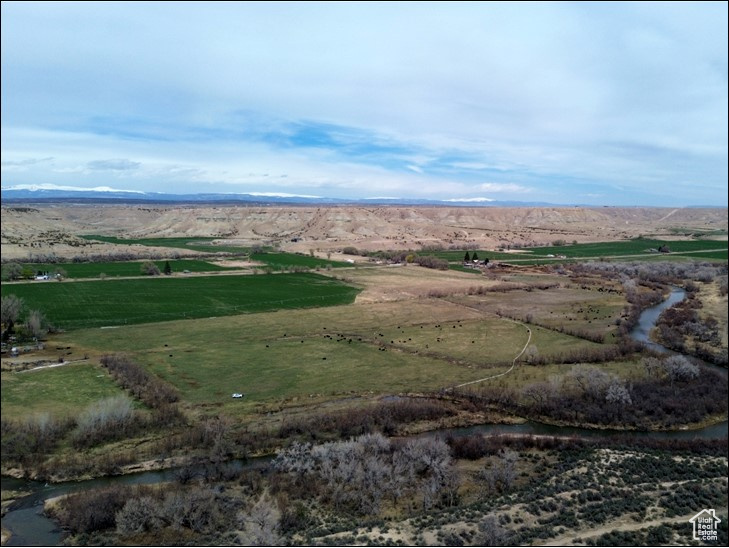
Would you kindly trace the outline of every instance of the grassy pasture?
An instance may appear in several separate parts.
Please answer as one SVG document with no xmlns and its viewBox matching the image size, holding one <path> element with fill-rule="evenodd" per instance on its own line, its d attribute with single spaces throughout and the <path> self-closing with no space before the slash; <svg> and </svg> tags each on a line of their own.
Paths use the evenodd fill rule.
<svg viewBox="0 0 729 548">
<path fill-rule="evenodd" d="M 121 262 L 79 263 L 34 264 L 30 265 L 34 271 L 45 271 L 52 272 L 60 267 L 67 272 L 67 277 L 75 279 L 96 278 L 103 274 L 109 277 L 121 277 L 140 276 L 141 261 L 125 261 Z M 199 260 L 168 260 L 173 273 L 180 273 L 186 270 L 193 272 L 213 272 L 231 270 L 240 270 L 240 268 L 226 267 Z M 167 261 L 153 261 L 162 272 Z"/>
<path fill-rule="evenodd" d="M 496 309 L 533 313 L 536 319 L 558 323 L 571 313 L 578 328 L 590 325 L 578 307 L 590 308 L 590 314 L 604 314 L 605 325 L 622 306 L 621 297 L 570 287 L 432 299 L 421 293 L 429 287 L 468 289 L 473 277 L 461 273 L 412 267 L 352 270 L 353 278 L 365 286 L 384 284 L 395 289 L 393 294 L 373 292 L 379 300 L 324 308 L 287 308 L 282 305 L 300 306 L 323 297 L 328 302 L 351 303 L 358 290 L 317 274 L 281 274 L 262 276 L 222 276 L 5 285 L 2 292 L 28 287 L 27 301 L 31 308 L 43 288 L 67 288 L 71 293 L 44 296 L 46 303 L 74 303 L 69 309 L 58 308 L 59 313 L 93 309 L 99 318 L 91 327 L 54 335 L 49 344 L 72 347 L 76 355 L 89 354 L 95 362 L 102 353 L 123 352 L 172 384 L 181 392 L 183 405 L 197 413 L 223 413 L 241 417 L 287 405 L 309 404 L 360 394 L 382 394 L 435 390 L 504 372 L 527 341 L 528 334 L 523 324 L 495 316 Z M 532 327 L 532 343 L 541 355 L 552 355 L 597 344 L 547 329 Z M 53 407 L 70 413 L 94 398 L 81 398 L 76 406 L 65 393 L 56 393 L 59 381 L 51 374 L 70 366 L 33 372 L 35 382 L 45 383 L 43 409 Z M 38 392 L 42 389 L 30 387 L 8 392 L 11 403 L 3 406 L 16 412 L 37 408 L 32 395 L 21 401 L 14 394 Z M 193 304 L 210 317 L 163 322 L 166 313 L 191 311 Z M 96 328 L 134 317 L 134 310 L 151 314 L 144 325 L 123 325 L 111 330 Z M 518 389 L 526 377 L 509 374 L 504 386 Z M 530 378 L 554 371 L 548 368 L 529 368 Z M 247 394 L 242 401 L 229 397 L 234 390 Z M 271 302 L 271 291 L 290 301 Z M 79 302 L 80 291 L 98 288 Z M 167 285 L 176 281 L 191 283 L 185 286 Z M 117 292 L 113 305 L 107 291 Z M 533 277 L 545 282 L 552 277 L 543 275 Z M 140 287 L 123 282 L 145 282 Z"/>
<path fill-rule="evenodd" d="M 617 331 L 616 320 L 620 317 L 626 303 L 620 294 L 611 294 L 584 289 L 559 287 L 544 291 L 539 290 L 529 291 L 513 291 L 497 295 L 477 295 L 454 297 L 450 300 L 491 313 L 495 313 L 500 310 L 511 316 L 523 318 L 530 314 L 535 322 L 551 328 L 563 326 L 567 329 L 583 330 L 591 333 L 606 334 L 606 341 L 610 341 L 609 335 Z"/>
<path fill-rule="evenodd" d="M 14 294 L 23 299 L 29 309 L 40 309 L 55 326 L 67 329 L 159 322 L 178 319 L 223 316 L 269 310 L 340 305 L 352 302 L 359 290 L 339 281 L 311 273 L 253 276 L 227 276 L 165 277 L 78 282 L 31 284 L 2 284 L 2 295 Z"/>
<path fill-rule="evenodd" d="M 30 412 L 35 413 L 47 412 L 57 417 L 76 415 L 91 403 L 110 396 L 120 395 L 124 392 L 117 387 L 103 368 L 99 365 L 85 362 L 81 363 L 72 363 L 59 367 L 14 373 L 2 372 L 2 415 L 7 416 L 23 417 Z"/>
<path fill-rule="evenodd" d="M 512 389 L 528 385 L 536 382 L 557 381 L 569 389 L 577 389 L 576 383 L 568 378 L 573 369 L 582 371 L 596 369 L 612 374 L 627 381 L 644 379 L 645 375 L 644 369 L 639 362 L 625 361 L 617 362 L 606 362 L 598 364 L 552 364 L 533 366 L 521 363 L 507 376 L 496 378 L 488 381 L 488 386 L 500 387 L 506 389 Z M 478 390 L 479 385 L 475 384 L 472 389 Z"/>
<path fill-rule="evenodd" d="M 222 412 L 240 416 L 283 403 L 307 403 L 365 393 L 385 394 L 433 390 L 503 372 L 528 341 L 525 328 L 516 322 L 495 318 L 447 301 L 430 299 L 421 301 L 376 303 L 315 309 L 286 310 L 228 317 L 158 323 L 153 326 L 128 326 L 115 329 L 84 329 L 56 336 L 58 341 L 94 355 L 104 352 L 124 352 L 178 388 L 186 405 L 201 412 Z M 561 349 L 594 344 L 546 330 L 533 329 L 535 342 L 540 352 L 555 352 Z M 246 393 L 244 400 L 233 400 L 229 395 L 235 391 Z"/>
</svg>

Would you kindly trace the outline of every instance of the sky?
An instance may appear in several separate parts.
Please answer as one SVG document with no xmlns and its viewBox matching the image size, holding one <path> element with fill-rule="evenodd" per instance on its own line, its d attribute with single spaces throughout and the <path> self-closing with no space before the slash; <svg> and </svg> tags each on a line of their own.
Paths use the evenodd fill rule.
<svg viewBox="0 0 729 548">
<path fill-rule="evenodd" d="M 727 2 L 568 3 L 432 2 L 260 2 L 1 2 L 1 188 L 101 188 L 140 192 L 195 193 L 248 193 L 353 199 L 382 197 L 448 200 L 543 202 L 559 204 L 676 206 L 727 206 Z"/>
</svg>

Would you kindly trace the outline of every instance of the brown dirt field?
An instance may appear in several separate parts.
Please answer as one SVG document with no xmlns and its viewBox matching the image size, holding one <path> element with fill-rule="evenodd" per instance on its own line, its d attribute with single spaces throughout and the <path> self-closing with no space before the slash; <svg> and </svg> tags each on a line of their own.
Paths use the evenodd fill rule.
<svg viewBox="0 0 729 548">
<path fill-rule="evenodd" d="M 367 269 L 348 270 L 345 276 L 347 280 L 365 288 L 357 297 L 355 303 L 363 303 L 395 301 L 418 298 L 424 298 L 435 293 L 450 294 L 456 292 L 466 292 L 469 287 L 476 286 L 492 286 L 499 282 L 474 274 L 455 271 L 442 271 L 430 269 L 416 265 L 391 265 L 393 266 Z"/>
</svg>

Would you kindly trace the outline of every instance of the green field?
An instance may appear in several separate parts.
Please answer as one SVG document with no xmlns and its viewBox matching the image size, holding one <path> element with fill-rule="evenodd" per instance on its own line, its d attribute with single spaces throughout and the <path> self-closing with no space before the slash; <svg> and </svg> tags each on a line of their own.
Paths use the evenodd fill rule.
<svg viewBox="0 0 729 548">
<path fill-rule="evenodd" d="M 53 272 L 60 268 L 66 272 L 66 277 L 76 279 L 97 278 L 103 275 L 110 277 L 121 277 L 140 276 L 141 261 L 122 261 L 124 262 L 82 263 L 36 263 L 27 265 L 35 271 Z M 205 261 L 197 260 L 165 260 L 161 261 L 153 261 L 163 273 L 165 262 L 169 262 L 173 273 L 181 273 L 186 270 L 190 272 L 213 272 L 231 270 L 240 270 L 239 268 L 219 266 Z"/>
<path fill-rule="evenodd" d="M 31 308 L 56 307 L 46 315 L 66 319 L 65 326 L 78 328 L 52 336 L 50 344 L 72 349 L 73 357 L 91 356 L 94 362 L 104 353 L 122 352 L 178 388 L 184 406 L 196 413 L 223 413 L 240 417 L 294 404 L 313 403 L 359 395 L 431 391 L 505 372 L 527 342 L 529 334 L 523 324 L 493 314 L 500 305 L 527 314 L 537 302 L 560 317 L 574 316 L 576 324 L 586 325 L 588 320 L 577 314 L 578 303 L 592 302 L 591 326 L 604 330 L 617 309 L 619 297 L 565 288 L 537 292 L 515 291 L 504 294 L 445 299 L 429 299 L 351 304 L 358 290 L 315 273 L 235 276 L 211 276 L 34 284 L 4 284 L 3 294 L 20 289 L 28 290 L 22 296 Z M 92 383 L 107 382 L 99 376 L 88 382 L 91 392 L 74 403 L 64 394 L 52 392 L 60 381 L 55 372 L 66 367 L 32 372 L 34 385 L 16 384 L 3 393 L 3 409 L 58 409 L 72 414 L 103 390 Z M 532 326 L 531 343 L 541 355 L 550 356 L 580 348 L 594 348 L 596 344 L 579 338 Z M 408 279 L 413 271 L 385 269 L 383 273 Z M 44 393 L 47 400 L 39 407 L 28 392 Z M 426 271 L 428 275 L 447 278 L 456 274 Z M 232 400 L 231 392 L 245 392 L 244 400 Z M 529 367 L 530 380 L 542 369 Z M 340 303 L 326 308 L 302 308 Z M 538 319 L 550 323 L 550 315 Z M 142 322 L 158 322 L 144 325 L 131 325 Z"/>
<path fill-rule="evenodd" d="M 251 260 L 265 263 L 272 268 L 276 270 L 286 269 L 294 267 L 300 267 L 312 269 L 323 268 L 330 266 L 334 268 L 349 267 L 353 265 L 345 262 L 333 261 L 319 258 L 314 256 L 291 253 L 275 252 L 264 252 L 260 253 L 255 253 L 250 256 Z"/>
<path fill-rule="evenodd" d="M 650 249 L 656 250 L 661 246 L 668 246 L 671 253 L 665 255 L 678 254 L 685 252 L 691 252 L 722 249 L 727 249 L 727 243 L 707 240 L 665 240 L 643 239 L 635 239 L 626 241 L 591 243 L 568 245 L 530 248 L 531 254 L 543 257 L 550 254 L 557 255 L 564 255 L 569 258 L 588 258 L 606 256 L 637 255 L 644 254 L 651 255 Z"/>
<path fill-rule="evenodd" d="M 488 259 L 529 264 L 544 264 L 562 262 L 578 259 L 596 259 L 602 257 L 625 258 L 632 260 L 643 258 L 651 260 L 658 258 L 669 260 L 680 257 L 727 260 L 727 242 L 710 240 L 660 240 L 639 238 L 625 241 L 575 244 L 571 245 L 536 247 L 521 250 L 520 252 L 510 253 L 482 250 L 468 250 L 469 256 L 473 257 L 474 251 L 480 260 Z M 425 252 L 421 254 L 436 256 L 454 263 L 461 263 L 467 250 Z M 670 253 L 657 253 L 656 249 L 665 245 L 670 249 Z M 557 255 L 566 256 L 560 259 Z"/>
<path fill-rule="evenodd" d="M 239 254 L 248 252 L 247 248 L 238 246 L 226 246 L 212 245 L 212 242 L 220 239 L 211 237 L 165 238 L 151 238 L 133 239 L 119 238 L 110 236 L 92 235 L 83 235 L 80 237 L 87 240 L 104 242 L 122 245 L 139 245 L 157 247 L 166 247 L 191 250 L 207 253 L 226 252 Z"/>
<path fill-rule="evenodd" d="M 28 309 L 39 309 L 56 327 L 70 329 L 156 322 L 188 318 L 199 318 L 283 309 L 340 305 L 352 302 L 359 290 L 336 280 L 311 273 L 234 276 L 158 277 L 154 278 L 52 283 L 2 284 L 2 295 L 14 294 L 23 299 Z"/>
<path fill-rule="evenodd" d="M 523 325 L 507 320 L 488 318 L 453 303 L 423 301 L 406 304 L 388 303 L 343 306 L 312 310 L 288 310 L 221 318 L 159 323 L 152 330 L 147 326 L 129 326 L 111 330 L 88 329 L 71 332 L 58 337 L 59 342 L 91 352 L 125 352 L 177 387 L 187 405 L 235 413 L 250 411 L 250 406 L 298 398 L 306 400 L 358 393 L 395 393 L 407 391 L 433 390 L 503 372 L 526 343 L 528 335 Z M 539 344 L 546 349 L 585 342 L 566 336 L 546 333 L 539 335 Z M 230 394 L 236 390 L 247 394 L 243 401 L 232 400 Z"/>
<path fill-rule="evenodd" d="M 101 366 L 88 363 L 73 363 L 59 367 L 12 373 L 2 373 L 2 412 L 4 416 L 26 416 L 31 410 L 35 413 L 49 412 L 55 417 L 75 415 L 91 403 L 110 396 L 116 396 L 123 393 Z"/>
</svg>

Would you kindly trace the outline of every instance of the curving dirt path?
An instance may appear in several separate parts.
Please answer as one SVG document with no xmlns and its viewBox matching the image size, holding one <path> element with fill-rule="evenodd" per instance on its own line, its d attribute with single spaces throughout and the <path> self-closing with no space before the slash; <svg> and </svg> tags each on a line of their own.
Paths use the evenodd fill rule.
<svg viewBox="0 0 729 548">
<path fill-rule="evenodd" d="M 688 520 L 693 516 L 690 514 L 685 516 L 668 517 L 642 522 L 612 522 L 593 529 L 579 531 L 572 534 L 553 539 L 538 545 L 543 546 L 570 546 L 575 538 L 581 538 L 583 543 L 586 539 L 599 537 L 601 535 L 614 531 L 635 531 L 650 527 L 656 527 L 666 523 L 677 523 L 686 525 L 687 531 L 691 531 L 691 525 Z"/>
<path fill-rule="evenodd" d="M 523 355 L 531 341 L 532 333 L 531 329 L 523 323 L 513 319 L 504 318 L 527 329 L 528 335 L 527 341 L 519 353 L 515 356 L 509 369 L 501 373 L 460 384 L 448 388 L 445 390 L 451 390 L 465 386 L 482 382 L 492 379 L 501 377 L 509 373 L 514 369 L 519 358 Z M 458 303 L 463 307 L 483 314 L 483 311 L 473 307 Z"/>
<path fill-rule="evenodd" d="M 496 378 L 501 377 L 509 373 L 513 370 L 516 365 L 517 361 L 523 354 L 526 350 L 531 340 L 532 333 L 530 328 L 526 327 L 528 334 L 528 338 L 524 346 L 520 352 L 516 356 L 513 360 L 511 367 L 507 371 L 494 375 L 468 382 L 457 385 L 451 388 L 458 388 Z M 521 324 L 521 322 L 514 322 Z"/>
</svg>

